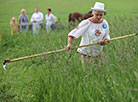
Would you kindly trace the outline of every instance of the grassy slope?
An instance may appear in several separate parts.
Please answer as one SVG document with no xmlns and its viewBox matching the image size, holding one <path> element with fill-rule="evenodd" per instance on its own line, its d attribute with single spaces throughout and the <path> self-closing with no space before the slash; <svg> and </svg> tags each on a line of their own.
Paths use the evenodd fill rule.
<svg viewBox="0 0 138 102">
<path fill-rule="evenodd" d="M 66 52 L 41 57 L 7 64 L 7 66 L 9 73 L 4 72 L 0 65 L 0 101 L 5 102 L 17 102 L 25 102 L 29 101 L 40 102 L 51 102 L 49 101 L 58 102 L 97 102 L 101 101 L 106 102 L 130 102 L 128 101 L 136 102 L 138 95 L 138 72 L 137 68 L 138 64 L 138 49 L 137 36 L 132 38 L 112 42 L 109 45 L 105 46 L 105 53 L 106 55 L 104 59 L 97 62 L 95 59 L 93 64 L 88 66 L 84 69 L 80 62 L 80 55 L 75 52 L 75 50 L 71 52 L 72 56 L 73 57 L 69 58 Z M 0 64 L 6 58 L 15 58 L 19 57 L 53 50 L 63 48 L 67 45 L 67 35 L 70 30 L 65 28 L 61 30 L 48 34 L 41 30 L 41 34 L 33 36 L 30 33 L 13 36 L 10 35 L 9 21 L 8 21 L 11 16 L 18 16 L 21 9 L 24 8 L 27 10 L 29 16 L 33 13 L 34 7 L 38 6 L 44 14 L 47 7 L 52 7 L 54 14 L 61 18 L 63 22 L 67 21 L 67 17 L 69 13 L 74 11 L 87 12 L 89 8 L 93 2 L 82 0 L 80 3 L 79 0 L 73 0 L 67 1 L 56 0 L 56 2 L 53 0 L 48 1 L 42 0 L 40 2 L 37 0 L 16 0 L 12 1 L 8 0 L 0 0 L 0 13 L 2 14 L 0 17 L 0 28 L 2 32 L 3 36 L 2 40 L 0 43 Z M 138 19 L 136 18 L 138 9 L 137 5 L 138 1 L 136 0 L 129 0 L 122 6 L 125 1 L 116 0 L 118 1 L 105 0 L 105 4 L 109 6 L 107 7 L 108 15 L 106 18 L 109 22 L 111 33 L 111 37 L 114 37 L 136 32 L 138 28 Z M 124 18 L 112 17 L 115 15 L 122 15 Z M 73 45 L 78 45 L 80 39 L 73 43 Z M 11 6 L 16 2 L 16 6 Z M 124 17 L 124 15 L 128 14 L 128 17 Z M 28 1 L 27 5 L 25 1 Z M 126 19 L 121 22 L 122 19 Z"/>
</svg>

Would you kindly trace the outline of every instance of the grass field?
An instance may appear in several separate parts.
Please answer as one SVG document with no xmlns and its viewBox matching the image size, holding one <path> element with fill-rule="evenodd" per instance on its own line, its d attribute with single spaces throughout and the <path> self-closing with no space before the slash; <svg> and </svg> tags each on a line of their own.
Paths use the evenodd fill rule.
<svg viewBox="0 0 138 102">
<path fill-rule="evenodd" d="M 70 51 L 72 56 L 70 58 L 67 52 L 63 52 L 40 57 L 7 64 L 8 73 L 3 70 L 2 66 L 0 66 L 0 102 L 138 102 L 138 62 L 138 42 L 137 37 L 134 37 L 110 42 L 110 44 L 106 45 L 104 51 L 105 57 L 98 60 L 94 58 L 93 63 L 89 63 L 84 67 L 81 63 L 80 55 L 74 50 Z M 0 41 L 0 63 L 2 64 L 3 60 L 7 58 L 16 58 L 35 54 L 59 49 L 65 48 L 67 44 L 67 35 L 71 30 L 67 28 L 68 15 L 72 12 L 77 11 L 84 13 L 88 12 L 90 7 L 94 5 L 97 0 L 33 0 L 0 0 L 0 33 L 2 37 Z M 104 2 L 106 6 L 107 14 L 104 18 L 109 22 L 111 38 L 125 35 L 133 33 L 138 33 L 138 0 L 98 0 Z M 53 32 L 47 33 L 43 30 L 37 35 L 32 35 L 30 30 L 25 34 L 20 33 L 14 36 L 11 36 L 10 31 L 10 19 L 13 15 L 18 17 L 22 8 L 25 8 L 30 19 L 35 7 L 39 7 L 45 16 L 47 7 L 51 7 L 55 15 L 60 18 L 61 22 L 62 28 L 57 29 Z M 78 41 L 74 41 L 72 45 L 75 46 L 79 45 L 80 39 L 76 40 Z"/>
</svg>

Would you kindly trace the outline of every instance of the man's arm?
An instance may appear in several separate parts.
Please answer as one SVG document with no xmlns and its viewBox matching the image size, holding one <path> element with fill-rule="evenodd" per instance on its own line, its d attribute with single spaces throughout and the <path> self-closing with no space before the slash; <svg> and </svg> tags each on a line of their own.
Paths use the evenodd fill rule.
<svg viewBox="0 0 138 102">
<path fill-rule="evenodd" d="M 73 37 L 68 36 L 68 41 L 67 50 L 71 50 L 71 46 L 72 48 L 71 44 L 73 39 Z"/>
</svg>

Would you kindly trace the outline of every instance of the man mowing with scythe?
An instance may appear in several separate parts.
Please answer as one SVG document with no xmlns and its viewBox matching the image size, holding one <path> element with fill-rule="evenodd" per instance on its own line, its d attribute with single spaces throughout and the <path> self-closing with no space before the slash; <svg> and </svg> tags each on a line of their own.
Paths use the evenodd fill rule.
<svg viewBox="0 0 138 102">
<path fill-rule="evenodd" d="M 83 20 L 79 25 L 68 34 L 68 42 L 67 49 L 70 50 L 72 48 L 71 45 L 72 40 L 75 39 L 75 40 L 81 36 L 82 36 L 82 37 L 81 41 L 80 46 L 83 45 L 92 43 L 97 42 L 99 42 L 99 44 L 85 47 L 78 48 L 77 52 L 81 54 L 81 58 L 82 64 L 85 64 L 87 59 L 87 58 L 92 57 L 90 58 L 95 57 L 99 57 L 101 52 L 103 51 L 103 46 L 101 45 L 104 45 L 110 42 L 105 41 L 110 39 L 109 32 L 109 27 L 107 21 L 101 17 L 107 12 L 104 9 L 104 4 L 99 2 L 96 2 L 94 6 L 94 8 L 92 8 L 93 12 L 92 11 L 93 17 L 86 19 L 88 20 Z"/>
</svg>

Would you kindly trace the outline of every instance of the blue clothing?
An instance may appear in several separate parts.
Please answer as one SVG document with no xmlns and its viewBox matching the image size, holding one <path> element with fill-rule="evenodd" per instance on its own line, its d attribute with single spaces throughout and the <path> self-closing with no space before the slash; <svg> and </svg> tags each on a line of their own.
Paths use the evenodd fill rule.
<svg viewBox="0 0 138 102">
<path fill-rule="evenodd" d="M 28 31 L 28 27 L 29 29 L 28 24 L 28 16 L 22 17 L 24 16 L 19 16 L 20 24 L 20 30 L 21 32 Z"/>
<path fill-rule="evenodd" d="M 51 29 L 54 30 L 55 30 L 55 25 L 53 24 L 51 24 Z"/>
</svg>

